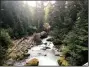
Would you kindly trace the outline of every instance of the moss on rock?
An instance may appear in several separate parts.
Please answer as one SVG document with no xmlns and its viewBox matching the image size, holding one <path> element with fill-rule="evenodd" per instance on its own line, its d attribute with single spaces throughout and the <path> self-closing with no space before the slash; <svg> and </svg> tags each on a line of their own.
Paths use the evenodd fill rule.
<svg viewBox="0 0 89 67">
<path fill-rule="evenodd" d="M 34 58 L 32 59 L 31 60 L 27 62 L 25 66 L 38 66 L 39 62 L 38 59 Z"/>
<path fill-rule="evenodd" d="M 61 56 L 57 61 L 60 66 L 69 66 L 69 64 L 67 60 L 66 60 L 64 56 Z"/>
</svg>

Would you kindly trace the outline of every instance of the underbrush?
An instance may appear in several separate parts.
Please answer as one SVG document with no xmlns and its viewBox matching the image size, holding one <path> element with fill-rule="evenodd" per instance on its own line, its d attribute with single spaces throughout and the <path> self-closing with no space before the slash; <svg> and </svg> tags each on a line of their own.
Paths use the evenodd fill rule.
<svg viewBox="0 0 89 67">
<path fill-rule="evenodd" d="M 9 49 L 12 45 L 12 43 L 9 35 L 8 32 L 7 33 L 5 29 L 0 29 L 0 66 L 2 66 L 5 62 L 7 58 L 7 53 L 8 47 Z"/>
</svg>

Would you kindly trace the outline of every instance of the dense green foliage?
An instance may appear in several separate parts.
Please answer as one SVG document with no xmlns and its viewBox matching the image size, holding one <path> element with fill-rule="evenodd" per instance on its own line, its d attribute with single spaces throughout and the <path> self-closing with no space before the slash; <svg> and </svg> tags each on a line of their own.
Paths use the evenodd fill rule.
<svg viewBox="0 0 89 67">
<path fill-rule="evenodd" d="M 9 48 L 11 46 L 11 42 L 9 34 L 3 29 L 0 29 L 0 65 L 1 65 L 5 62 L 7 53 L 8 46 Z"/>
<path fill-rule="evenodd" d="M 54 37 L 54 44 L 58 45 L 63 44 L 66 46 L 69 46 L 65 48 L 68 48 L 64 51 L 69 50 L 69 51 L 65 52 L 71 56 L 69 56 L 67 57 L 71 65 L 81 65 L 87 62 L 88 62 L 88 48 L 87 50 L 88 42 L 88 1 L 86 0 L 82 1 L 67 1 L 67 5 L 65 1 L 58 2 L 58 1 L 56 2 L 54 10 L 53 10 L 51 15 L 53 16 L 50 16 L 52 21 L 50 21 L 51 23 L 52 28 L 53 32 L 52 30 L 52 34 Z M 83 51 L 86 54 L 84 55 L 83 56 Z"/>
</svg>

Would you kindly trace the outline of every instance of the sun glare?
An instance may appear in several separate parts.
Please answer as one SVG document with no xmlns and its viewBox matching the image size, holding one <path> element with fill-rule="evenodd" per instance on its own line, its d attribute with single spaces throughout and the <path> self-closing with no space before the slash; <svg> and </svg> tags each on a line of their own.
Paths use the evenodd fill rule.
<svg viewBox="0 0 89 67">
<path fill-rule="evenodd" d="M 24 1 L 24 4 L 28 4 L 29 6 L 36 7 L 36 2 L 37 2 L 39 5 L 41 1 L 28 1 Z M 45 7 L 47 5 L 49 1 L 45 1 L 44 2 Z M 55 2 L 56 1 L 54 1 L 50 1 L 53 5 Z"/>
</svg>

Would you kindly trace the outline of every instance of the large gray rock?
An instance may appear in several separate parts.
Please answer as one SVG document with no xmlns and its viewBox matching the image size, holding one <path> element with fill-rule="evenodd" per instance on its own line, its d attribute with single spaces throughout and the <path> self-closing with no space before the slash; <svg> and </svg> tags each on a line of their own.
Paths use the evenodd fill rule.
<svg viewBox="0 0 89 67">
<path fill-rule="evenodd" d="M 42 38 L 46 38 L 48 34 L 44 31 L 43 30 L 40 34 L 41 39 Z"/>
<path fill-rule="evenodd" d="M 46 40 L 48 41 L 53 41 L 53 38 L 49 38 L 49 39 Z"/>
<path fill-rule="evenodd" d="M 40 50 L 46 50 L 46 48 L 44 47 Z"/>
<path fill-rule="evenodd" d="M 43 47 L 42 50 L 51 49 L 50 47 Z"/>
<path fill-rule="evenodd" d="M 33 40 L 38 43 L 41 43 L 40 33 L 35 33 L 33 36 Z"/>
</svg>

